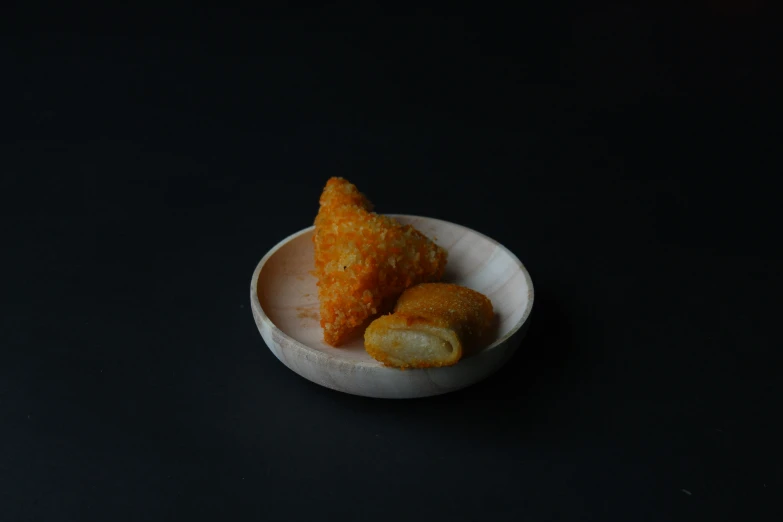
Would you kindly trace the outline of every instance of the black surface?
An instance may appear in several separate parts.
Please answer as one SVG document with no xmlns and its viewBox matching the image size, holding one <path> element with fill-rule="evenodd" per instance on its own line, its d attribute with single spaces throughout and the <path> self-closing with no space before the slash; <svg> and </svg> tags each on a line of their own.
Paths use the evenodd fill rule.
<svg viewBox="0 0 783 522">
<path fill-rule="evenodd" d="M 780 92 L 773 52 L 774 25 L 763 3 L 703 2 L 690 9 L 550 6 L 511 13 L 464 12 L 452 18 L 344 16 L 332 10 L 265 14 L 258 10 L 124 12 L 14 13 L 5 18 L 15 30 L 3 32 L 1 182 L 3 266 L 0 336 L 0 515 L 3 520 L 680 520 L 781 520 L 781 404 L 779 198 L 769 182 L 780 173 L 774 95 Z M 383 212 L 423 214 L 465 224 L 501 241 L 524 261 L 537 287 L 531 328 L 520 352 L 493 378 L 468 390 L 422 401 L 379 401 L 344 395 L 312 384 L 283 367 L 264 346 L 250 315 L 247 284 L 258 259 L 281 238 L 312 223 L 320 190 L 330 175 L 343 175 L 358 185 Z"/>
</svg>

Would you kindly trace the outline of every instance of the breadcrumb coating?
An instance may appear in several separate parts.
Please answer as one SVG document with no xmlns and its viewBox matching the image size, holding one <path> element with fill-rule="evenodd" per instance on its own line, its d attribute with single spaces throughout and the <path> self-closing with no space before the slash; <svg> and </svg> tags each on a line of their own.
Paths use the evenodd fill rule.
<svg viewBox="0 0 783 522">
<path fill-rule="evenodd" d="M 375 359 L 386 365 L 403 369 L 447 366 L 455 364 L 460 360 L 465 352 L 469 353 L 480 346 L 493 325 L 494 313 L 492 303 L 485 295 L 471 289 L 454 284 L 445 283 L 419 284 L 404 291 L 398 300 L 392 314 L 385 315 L 372 322 L 365 332 L 365 350 Z M 427 342 L 411 343 L 407 347 L 400 332 L 418 332 L 431 336 Z M 433 344 L 433 339 L 439 339 L 452 345 L 447 353 L 438 353 L 430 348 Z"/>
<path fill-rule="evenodd" d="M 439 281 L 445 269 L 448 253 L 410 225 L 403 225 L 391 218 L 374 213 L 370 201 L 352 184 L 342 178 L 334 177 L 328 180 L 320 199 L 320 208 L 315 220 L 314 249 L 320 313 L 325 342 L 336 347 L 344 342 L 373 316 L 388 308 L 406 288 L 424 282 Z"/>
</svg>

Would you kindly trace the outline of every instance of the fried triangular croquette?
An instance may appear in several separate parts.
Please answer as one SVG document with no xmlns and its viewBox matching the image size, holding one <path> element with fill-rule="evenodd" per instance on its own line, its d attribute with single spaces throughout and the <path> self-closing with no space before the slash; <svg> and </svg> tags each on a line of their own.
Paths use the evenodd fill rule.
<svg viewBox="0 0 783 522">
<path fill-rule="evenodd" d="M 391 307 L 398 296 L 407 288 L 419 283 L 439 281 L 445 271 L 447 252 L 410 225 L 403 225 L 394 219 L 372 212 L 372 204 L 355 186 L 344 179 L 334 177 L 328 180 L 320 199 L 320 208 L 315 221 L 314 247 L 315 253 L 315 267 L 320 305 L 320 320 L 325 342 L 333 346 L 338 346 L 350 337 L 373 316 Z"/>
</svg>

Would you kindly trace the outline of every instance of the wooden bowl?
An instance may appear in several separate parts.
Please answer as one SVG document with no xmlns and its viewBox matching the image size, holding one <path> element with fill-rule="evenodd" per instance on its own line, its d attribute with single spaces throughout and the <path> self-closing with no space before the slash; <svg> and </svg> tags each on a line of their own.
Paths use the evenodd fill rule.
<svg viewBox="0 0 783 522">
<path fill-rule="evenodd" d="M 275 356 L 289 368 L 304 378 L 326 387 L 351 394 L 381 398 L 411 398 L 437 395 L 467 387 L 489 376 L 507 361 L 524 337 L 534 298 L 532 281 L 523 264 L 507 249 L 492 239 L 465 227 L 437 219 L 403 215 L 393 215 L 399 222 L 412 225 L 448 251 L 448 262 L 443 281 L 463 285 L 485 294 L 492 302 L 498 321 L 495 339 L 489 346 L 449 367 L 425 369 L 401 370 L 384 366 L 370 357 L 364 349 L 362 336 L 338 349 L 323 343 L 315 278 L 309 272 L 314 268 L 312 235 L 314 228 L 310 227 L 291 235 L 272 248 L 259 263 L 252 276 L 250 298 L 253 315 L 262 337 Z"/>
</svg>

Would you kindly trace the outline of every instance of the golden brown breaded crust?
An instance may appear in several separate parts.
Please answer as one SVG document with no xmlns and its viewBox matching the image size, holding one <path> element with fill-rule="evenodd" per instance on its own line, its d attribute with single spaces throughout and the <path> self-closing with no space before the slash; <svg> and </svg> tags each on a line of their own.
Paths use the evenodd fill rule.
<svg viewBox="0 0 783 522">
<path fill-rule="evenodd" d="M 406 317 L 409 325 L 419 321 L 423 321 L 441 327 L 454 329 L 463 342 L 472 341 L 482 335 L 491 325 L 494 315 L 493 308 L 490 300 L 482 294 L 474 290 L 459 285 L 447 283 L 425 283 L 410 288 L 403 293 L 398 300 L 394 309 L 394 314 Z"/>
<path fill-rule="evenodd" d="M 386 365 L 401 368 L 422 368 L 455 364 L 464 352 L 476 348 L 491 330 L 494 318 L 494 313 L 491 301 L 481 293 L 459 285 L 444 283 L 425 283 L 407 289 L 398 300 L 393 314 L 383 316 L 377 319 L 369 326 L 365 335 L 365 349 L 372 357 Z M 414 359 L 403 362 L 392 353 L 388 353 L 379 343 L 374 342 L 385 330 L 389 331 L 405 329 L 427 331 L 444 330 L 442 337 L 449 337 L 452 332 L 456 337 L 458 345 L 452 348 L 457 351 L 454 360 L 446 361 L 423 358 Z"/>
<path fill-rule="evenodd" d="M 408 287 L 423 282 L 440 280 L 445 269 L 447 253 L 414 228 L 373 212 L 371 203 L 354 185 L 341 178 L 331 178 L 326 185 L 320 199 L 320 208 L 315 220 L 315 233 L 313 237 L 315 249 L 315 274 L 318 280 L 321 322 L 326 343 L 337 346 L 343 342 L 371 317 L 380 311 Z"/>
</svg>

